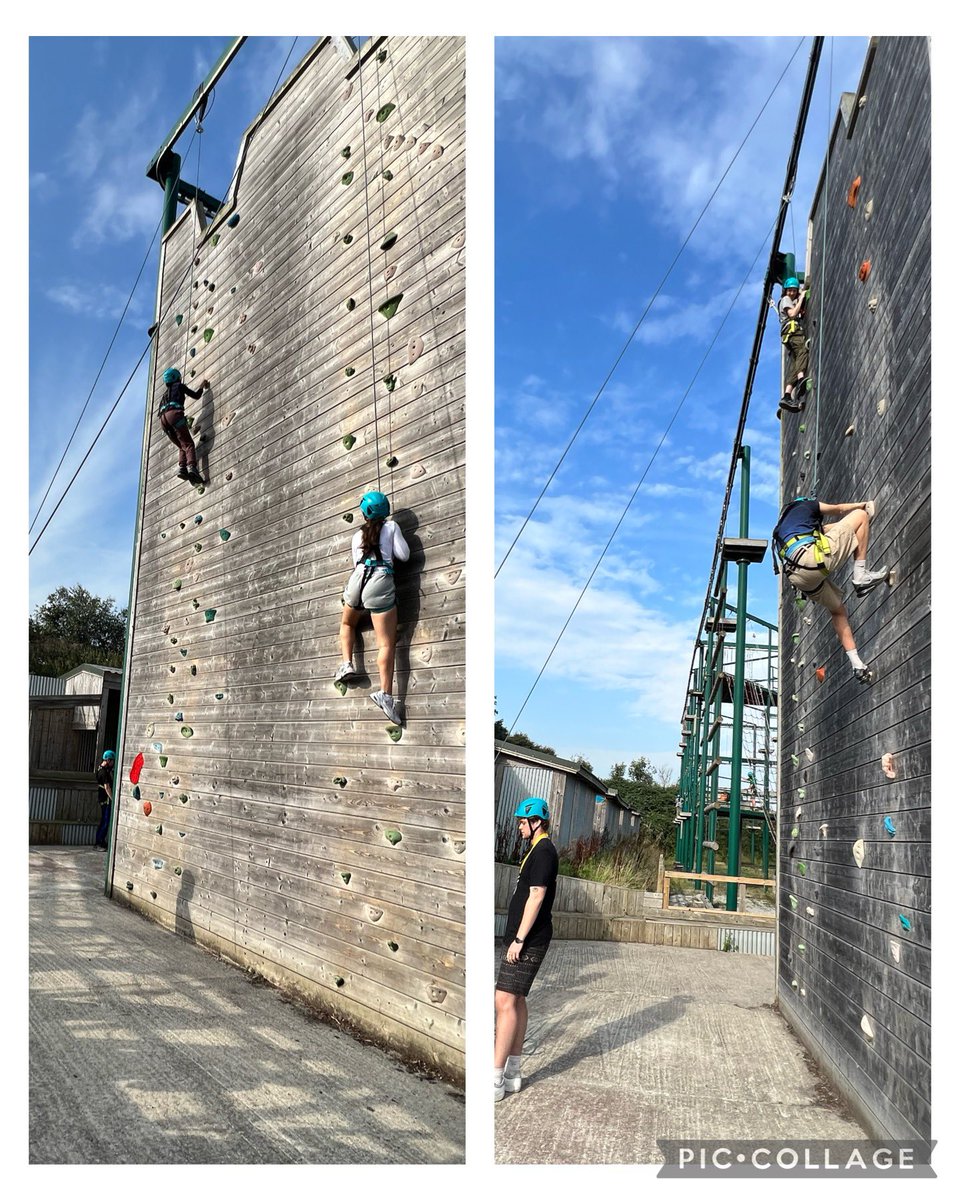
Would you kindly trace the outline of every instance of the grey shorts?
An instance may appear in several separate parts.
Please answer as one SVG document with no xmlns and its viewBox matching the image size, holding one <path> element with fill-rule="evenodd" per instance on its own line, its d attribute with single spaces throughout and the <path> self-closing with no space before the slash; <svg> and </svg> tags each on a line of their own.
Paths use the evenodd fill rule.
<svg viewBox="0 0 960 1200">
<path fill-rule="evenodd" d="M 831 552 L 828 558 L 829 572 L 825 573 L 817 568 L 814 547 L 808 545 L 798 557 L 800 569 L 787 575 L 788 582 L 833 613 L 837 612 L 843 607 L 842 595 L 829 578 L 856 551 L 856 535 L 855 531 L 856 513 L 850 513 L 840 521 L 824 526 L 824 533 L 831 547 Z"/>
<path fill-rule="evenodd" d="M 343 593 L 343 603 L 355 609 L 363 609 L 373 613 L 387 612 L 396 606 L 396 589 L 392 571 L 380 567 L 368 568 L 359 563 L 355 568 L 348 581 Z M 362 583 L 367 574 L 367 582 Z"/>
<path fill-rule="evenodd" d="M 512 964 L 506 960 L 506 946 L 505 944 L 496 983 L 497 990 L 523 996 L 528 994 L 549 947 L 549 944 L 538 946 L 524 947 L 517 962 Z"/>
</svg>

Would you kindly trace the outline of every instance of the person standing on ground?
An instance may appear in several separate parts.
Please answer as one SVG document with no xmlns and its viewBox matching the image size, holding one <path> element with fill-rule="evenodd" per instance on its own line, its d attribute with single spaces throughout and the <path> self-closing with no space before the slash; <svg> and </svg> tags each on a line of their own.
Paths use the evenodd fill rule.
<svg viewBox="0 0 960 1200">
<path fill-rule="evenodd" d="M 507 1091 L 518 1092 L 521 1087 L 521 1056 L 528 1018 L 526 998 L 549 946 L 552 935 L 552 910 L 559 864 L 556 848 L 548 837 L 549 811 L 547 803 L 541 798 L 529 797 L 519 804 L 514 815 L 518 819 L 520 836 L 531 844 L 520 865 L 517 885 L 508 910 L 504 939 L 504 954 L 500 964 L 495 993 L 496 1021 L 495 1044 L 495 1101 L 501 1100 Z"/>
<path fill-rule="evenodd" d="M 787 383 L 777 411 L 778 420 L 783 411 L 801 412 L 805 402 L 794 397 L 794 390 L 800 387 L 807 374 L 809 363 L 809 351 L 804 323 L 805 305 L 810 290 L 806 289 L 801 293 L 797 277 L 790 277 L 784 281 L 782 294 L 777 310 L 781 325 L 781 342 L 786 348 L 788 356 Z"/>
<path fill-rule="evenodd" d="M 334 682 L 343 683 L 358 677 L 353 661 L 357 625 L 365 612 L 369 612 L 378 646 L 377 663 L 381 689 L 370 693 L 370 700 L 395 724 L 402 725 L 401 709 L 392 694 L 397 634 L 397 612 L 394 561 L 408 561 L 411 551 L 396 521 L 388 520 L 390 509 L 388 497 L 380 491 L 369 491 L 361 497 L 360 506 L 365 522 L 352 539 L 352 557 L 354 569 L 343 592 L 343 607 L 339 637 L 343 660 L 334 677 Z"/>
<path fill-rule="evenodd" d="M 201 485 L 204 481 L 198 470 L 196 449 L 185 414 L 184 395 L 197 400 L 210 385 L 208 380 L 202 380 L 199 391 L 193 390 L 183 383 L 180 371 L 176 368 L 169 368 L 162 373 L 166 389 L 157 411 L 161 426 L 168 438 L 179 448 L 179 466 L 177 477 Z"/>
<path fill-rule="evenodd" d="M 783 508 L 772 536 L 775 553 L 773 561 L 775 572 L 779 561 L 785 580 L 799 593 L 825 607 L 831 614 L 834 629 L 849 660 L 858 681 L 867 684 L 873 681 L 873 672 L 860 659 L 842 596 L 831 580 L 841 565 L 854 554 L 853 587 L 859 597 L 890 579 L 890 569 L 885 565 L 871 572 L 866 567 L 870 520 L 875 513 L 875 501 L 834 504 L 819 501 L 816 497 L 797 497 Z M 840 520 L 824 526 L 821 519 L 825 516 L 838 516 Z"/>
<path fill-rule="evenodd" d="M 107 749 L 103 754 L 101 762 L 96 774 L 100 807 L 100 819 L 95 839 L 95 846 L 104 851 L 108 850 L 107 839 L 109 831 L 114 785 L 114 768 L 115 752 Z"/>
</svg>

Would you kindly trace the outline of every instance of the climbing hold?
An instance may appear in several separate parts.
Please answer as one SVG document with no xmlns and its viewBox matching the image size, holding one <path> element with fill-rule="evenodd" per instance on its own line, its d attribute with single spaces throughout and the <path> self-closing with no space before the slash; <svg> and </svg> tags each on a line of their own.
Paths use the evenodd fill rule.
<svg viewBox="0 0 960 1200">
<path fill-rule="evenodd" d="M 805 954 L 806 950 L 806 945 L 802 942 L 798 944 L 797 949 L 799 954 Z"/>
<path fill-rule="evenodd" d="M 815 909 L 810 906 L 806 906 L 805 911 L 806 915 L 813 917 L 815 916 Z"/>
<path fill-rule="evenodd" d="M 869 221 L 872 215 L 874 203 L 872 198 L 865 204 L 864 215 L 864 220 Z"/>
<path fill-rule="evenodd" d="M 879 303 L 879 296 L 875 294 L 868 300 L 868 310 L 873 313 L 877 310 Z"/>
<path fill-rule="evenodd" d="M 343 437 L 342 442 L 343 445 L 349 452 L 356 442 L 356 438 L 351 433 Z"/>
<path fill-rule="evenodd" d="M 399 950 L 399 946 L 396 942 L 392 941 L 388 941 L 387 945 L 392 952 L 396 952 Z"/>
<path fill-rule="evenodd" d="M 887 777 L 891 779 L 896 778 L 896 768 L 893 754 L 888 752 L 883 754 L 881 761 L 882 770 Z"/>
<path fill-rule="evenodd" d="M 171 779 L 171 784 L 175 785 L 179 784 L 180 780 L 179 776 L 173 776 Z"/>
<path fill-rule="evenodd" d="M 211 240 L 211 246 L 216 246 L 218 243 L 220 237 L 219 233 L 212 235 Z"/>
<path fill-rule="evenodd" d="M 798 754 L 791 754 L 791 761 L 794 766 L 799 766 L 799 762 L 800 762 Z"/>
<path fill-rule="evenodd" d="M 375 907 L 368 907 L 368 913 L 371 921 L 376 922 L 382 918 L 383 914 L 383 910 Z"/>
<path fill-rule="evenodd" d="M 130 782 L 135 784 L 138 782 L 144 762 L 144 758 L 142 753 L 138 753 L 132 763 L 129 774 Z"/>
<path fill-rule="evenodd" d="M 176 579 L 172 585 L 174 590 L 179 590 L 182 586 L 182 579 Z"/>
<path fill-rule="evenodd" d="M 125 885 L 127 890 L 132 892 L 134 889 L 134 884 L 130 881 L 126 881 Z"/>
<path fill-rule="evenodd" d="M 216 693 L 214 697 L 217 700 L 223 700 L 224 698 L 224 693 L 220 692 Z"/>
<path fill-rule="evenodd" d="M 174 874 L 178 876 L 182 875 L 182 866 L 178 866 L 174 868 Z"/>
<path fill-rule="evenodd" d="M 378 307 L 378 311 L 385 319 L 389 320 L 396 314 L 403 296 L 403 292 L 393 297 L 391 297 Z"/>
<path fill-rule="evenodd" d="M 196 348 L 191 348 L 189 352 L 189 357 L 194 357 L 196 354 Z"/>
<path fill-rule="evenodd" d="M 442 156 L 444 149 L 442 145 L 436 144 L 433 148 L 431 156 L 434 160 Z"/>
<path fill-rule="evenodd" d="M 816 678 L 819 683 L 823 683 L 825 679 L 826 675 L 826 668 L 823 666 L 819 666 L 821 667 L 816 668 L 815 673 Z"/>
<path fill-rule="evenodd" d="M 342 879 L 345 884 L 349 884 L 351 877 L 352 877 L 350 872 L 341 872 L 340 874 Z"/>
<path fill-rule="evenodd" d="M 791 830 L 790 836 L 795 839 L 799 837 L 800 830 L 798 826 L 794 825 Z"/>
<path fill-rule="evenodd" d="M 354 518 L 352 512 L 348 512 L 343 514 L 343 520 L 348 523 L 352 523 Z"/>
<path fill-rule="evenodd" d="M 183 840 L 186 836 L 186 831 L 178 831 L 178 836 Z"/>
<path fill-rule="evenodd" d="M 414 335 L 408 343 L 407 354 L 408 365 L 411 365 L 419 358 L 423 351 L 423 342 L 422 338 Z"/>
<path fill-rule="evenodd" d="M 796 911 L 798 907 L 798 898 L 794 895 L 788 893 L 788 900 L 793 911 Z"/>
<path fill-rule="evenodd" d="M 185 793 L 181 793 L 178 798 L 181 804 L 187 804 L 189 800 L 189 796 Z"/>
<path fill-rule="evenodd" d="M 190 672 L 192 676 L 196 676 L 197 674 L 197 668 L 195 664 L 191 665 Z"/>
<path fill-rule="evenodd" d="M 142 809 L 145 816 L 149 816 L 152 811 L 152 805 L 150 801 L 144 801 L 142 805 Z"/>
<path fill-rule="evenodd" d="M 344 371 L 345 376 L 350 377 L 355 373 L 355 368 L 352 366 L 347 366 Z"/>
<path fill-rule="evenodd" d="M 172 645 L 174 645 L 178 644 L 179 639 L 175 636 L 171 636 L 170 641 Z"/>
<path fill-rule="evenodd" d="M 167 536 L 166 532 L 161 532 L 160 535 L 161 540 L 165 540 Z"/>
<path fill-rule="evenodd" d="M 799 983 L 797 979 L 793 979 L 791 982 L 791 987 L 796 990 L 799 989 Z"/>
<path fill-rule="evenodd" d="M 335 982 L 337 987 L 340 988 L 344 986 L 345 982 L 344 977 L 336 977 Z"/>
<path fill-rule="evenodd" d="M 857 176 L 853 181 L 848 192 L 847 201 L 849 207 L 854 208 L 856 204 L 858 192 L 861 184 L 861 176 Z"/>
<path fill-rule="evenodd" d="M 385 121 L 395 109 L 396 105 L 392 103 L 387 103 L 378 110 L 376 114 L 376 120 L 381 123 Z"/>
<path fill-rule="evenodd" d="M 386 731 L 388 736 L 392 741 L 397 742 L 402 738 L 402 727 L 391 724 L 386 726 Z"/>
<path fill-rule="evenodd" d="M 798 871 L 802 877 L 806 875 L 807 867 L 804 862 L 798 862 L 797 867 Z"/>
<path fill-rule="evenodd" d="M 795 693 L 794 693 L 792 694 L 791 695 L 791 701 L 796 702 L 800 701 L 799 700 L 799 695 Z"/>
<path fill-rule="evenodd" d="M 220 539 L 224 542 L 228 541 L 231 535 L 229 530 L 223 528 L 218 531 Z"/>
<path fill-rule="evenodd" d="M 863 839 L 857 839 L 854 844 L 852 850 L 853 857 L 858 868 L 862 868 L 865 857 L 865 844 Z"/>
<path fill-rule="evenodd" d="M 174 703 L 174 694 L 168 694 L 167 699 L 170 704 Z M 175 667 L 171 667 L 171 671 L 175 671 Z"/>
<path fill-rule="evenodd" d="M 347 691 L 347 687 L 345 683 L 341 680 L 334 680 L 334 686 L 341 696 L 345 695 Z"/>
<path fill-rule="evenodd" d="M 194 545 L 194 549 L 196 553 L 199 553 L 202 549 L 202 544 L 200 543 L 195 543 Z"/>
<path fill-rule="evenodd" d="M 354 171 L 349 171 L 342 176 L 341 181 L 342 185 L 347 186 L 352 183 L 354 176 Z"/>
<path fill-rule="evenodd" d="M 411 478 L 419 478 L 426 474 L 426 469 L 422 463 L 418 463 L 411 472 Z"/>
<path fill-rule="evenodd" d="M 347 781 L 346 777 L 341 776 L 337 776 L 333 778 L 333 783 L 343 788 L 347 785 Z"/>
<path fill-rule="evenodd" d="M 182 657 L 186 657 L 187 656 L 187 652 L 186 648 L 181 647 L 179 651 L 179 652 Z"/>
<path fill-rule="evenodd" d="M 886 412 L 887 402 L 886 398 L 880 398 L 877 402 L 876 408 L 878 415 L 882 416 Z"/>
<path fill-rule="evenodd" d="M 806 758 L 808 762 L 812 762 L 815 756 L 814 752 L 811 748 L 807 747 L 804 752 Z"/>
<path fill-rule="evenodd" d="M 398 464 L 398 458 L 394 455 L 390 455 L 385 461 L 385 465 L 389 468 L 395 468 Z"/>
<path fill-rule="evenodd" d="M 805 730 L 805 725 L 803 722 L 799 722 L 798 725 L 798 729 L 801 733 L 806 731 Z"/>
<path fill-rule="evenodd" d="M 902 928 L 906 931 L 911 931 L 912 927 L 910 919 L 903 914 L 899 914 L 899 918 Z"/>
<path fill-rule="evenodd" d="M 465 841 L 455 841 L 453 845 L 454 850 L 457 855 L 464 853 L 466 845 Z"/>
<path fill-rule="evenodd" d="M 402 839 L 402 834 L 396 830 L 388 830 L 383 834 L 392 845 L 397 845 Z"/>
<path fill-rule="evenodd" d="M 392 392 L 395 388 L 397 381 L 395 374 L 390 373 L 382 378 L 382 383 L 385 385 L 388 392 Z"/>
<path fill-rule="evenodd" d="M 797 595 L 795 598 L 795 604 L 798 609 L 802 610 L 806 606 L 807 602 L 807 598 L 803 595 Z"/>
<path fill-rule="evenodd" d="M 896 834 L 896 827 L 893 820 L 890 816 L 886 816 L 883 823 L 886 832 L 892 839 Z"/>
<path fill-rule="evenodd" d="M 194 732 L 192 728 L 184 725 L 181 729 L 181 735 L 185 737 L 192 737 Z"/>
<path fill-rule="evenodd" d="M 234 228 L 239 224 L 240 218 L 239 213 L 234 212 L 228 219 L 226 223 L 227 227 Z"/>
<path fill-rule="evenodd" d="M 151 890 L 149 894 L 153 900 L 157 900 L 158 896 L 157 892 Z"/>
<path fill-rule="evenodd" d="M 351 297 L 345 302 L 345 307 L 348 312 L 352 311 L 356 307 L 356 303 L 355 299 Z"/>
<path fill-rule="evenodd" d="M 386 284 L 397 274 L 397 267 L 394 265 L 390 265 L 383 271 L 383 279 Z"/>
<path fill-rule="evenodd" d="M 138 786 L 134 786 L 132 790 L 132 798 L 135 800 L 139 800 L 141 796 L 140 790 Z"/>
<path fill-rule="evenodd" d="M 803 811 L 801 806 L 796 809 L 795 820 L 799 821 Z"/>
<path fill-rule="evenodd" d="M 164 860 L 161 858 L 152 858 L 152 864 L 153 868 L 158 870 L 163 868 L 165 864 Z"/>
<path fill-rule="evenodd" d="M 802 787 L 798 789 L 798 798 L 805 799 L 806 792 L 805 788 Z"/>
<path fill-rule="evenodd" d="M 184 719 L 183 711 L 176 713 L 174 719 L 178 722 L 182 722 Z"/>
<path fill-rule="evenodd" d="M 345 245 L 350 245 L 353 239 L 353 235 L 348 233 L 344 236 L 342 240 Z"/>
<path fill-rule="evenodd" d="M 163 835 L 163 828 L 162 824 L 158 824 L 154 829 L 154 832 L 159 835 Z"/>
<path fill-rule="evenodd" d="M 900 943 L 892 939 L 889 944 L 890 948 L 890 952 L 895 962 L 899 964 L 901 953 L 901 947 Z"/>
<path fill-rule="evenodd" d="M 205 610 L 204 614 L 205 622 L 210 623 L 214 621 L 217 611 L 215 608 L 210 608 Z"/>
<path fill-rule="evenodd" d="M 159 758 L 159 764 L 161 768 L 165 768 L 167 764 L 168 760 L 168 756 L 162 755 Z"/>
<path fill-rule="evenodd" d="M 383 49 L 377 54 L 377 59 L 378 63 L 382 63 L 386 61 L 387 55 L 387 50 Z"/>
<path fill-rule="evenodd" d="M 388 182 L 392 180 L 394 176 L 391 170 L 387 169 L 383 171 L 383 178 Z"/>
<path fill-rule="evenodd" d="M 429 148 L 431 144 L 430 142 L 424 142 L 421 142 L 418 151 L 418 157 L 423 155 Z"/>
<path fill-rule="evenodd" d="M 806 425 L 804 424 L 800 424 L 799 428 L 799 432 L 802 433 L 806 432 Z"/>
<path fill-rule="evenodd" d="M 175 322 L 178 327 L 183 321 L 183 314 L 177 314 L 175 317 Z"/>
<path fill-rule="evenodd" d="M 398 239 L 398 233 L 395 231 L 390 231 L 385 237 L 381 243 L 379 248 L 383 251 L 386 251 L 392 248 Z"/>
<path fill-rule="evenodd" d="M 861 1028 L 869 1041 L 873 1041 L 875 1037 L 875 1032 L 874 1027 L 868 1015 L 864 1014 L 862 1017 L 860 1024 Z"/>
<path fill-rule="evenodd" d="M 209 343 L 214 335 L 214 328 L 209 327 L 204 330 L 203 334 L 203 338 L 205 343 Z"/>
<path fill-rule="evenodd" d="M 872 267 L 871 260 L 864 260 L 861 264 L 858 271 L 858 277 L 861 282 L 865 282 L 871 271 Z"/>
<path fill-rule="evenodd" d="M 341 150 L 341 156 L 345 159 L 350 157 L 351 153 L 351 147 L 348 145 Z"/>
<path fill-rule="evenodd" d="M 799 633 L 794 633 L 792 636 L 792 640 L 795 645 L 799 642 L 800 637 Z"/>
</svg>

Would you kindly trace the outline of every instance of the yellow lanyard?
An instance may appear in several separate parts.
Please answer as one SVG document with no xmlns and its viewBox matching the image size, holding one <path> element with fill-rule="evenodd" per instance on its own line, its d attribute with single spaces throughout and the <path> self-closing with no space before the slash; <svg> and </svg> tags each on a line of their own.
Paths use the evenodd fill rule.
<svg viewBox="0 0 960 1200">
<path fill-rule="evenodd" d="M 541 830 L 537 834 L 533 840 L 527 853 L 521 862 L 518 872 L 518 882 L 523 869 L 533 849 L 539 842 L 541 840 L 546 838 L 547 834 Z"/>
</svg>

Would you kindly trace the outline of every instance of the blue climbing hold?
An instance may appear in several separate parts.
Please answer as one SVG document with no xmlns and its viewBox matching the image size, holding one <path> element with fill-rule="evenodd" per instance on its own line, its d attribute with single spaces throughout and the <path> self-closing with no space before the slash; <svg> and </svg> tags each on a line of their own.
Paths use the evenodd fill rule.
<svg viewBox="0 0 960 1200">
<path fill-rule="evenodd" d="M 229 218 L 226 223 L 228 228 L 235 228 L 239 224 L 240 218 L 239 213 L 234 213 Z"/>
<path fill-rule="evenodd" d="M 902 928 L 906 931 L 911 931 L 912 927 L 910 920 L 904 914 L 899 914 L 899 918 Z"/>
<path fill-rule="evenodd" d="M 886 833 L 891 837 L 895 836 L 896 832 L 896 828 L 892 818 L 888 816 L 885 818 L 883 823 Z"/>
</svg>

